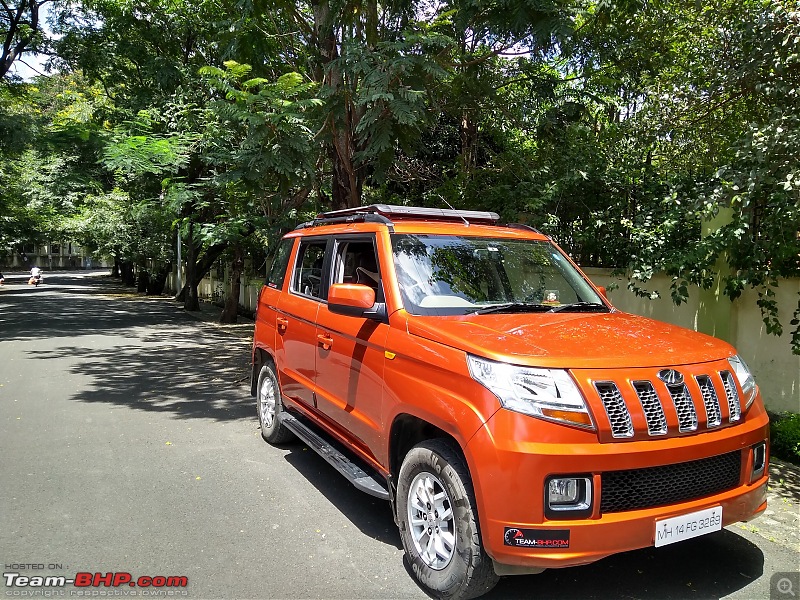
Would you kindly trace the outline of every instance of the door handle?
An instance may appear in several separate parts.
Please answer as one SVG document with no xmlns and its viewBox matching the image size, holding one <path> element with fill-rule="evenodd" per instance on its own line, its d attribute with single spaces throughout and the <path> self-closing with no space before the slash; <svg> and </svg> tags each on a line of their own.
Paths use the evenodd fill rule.
<svg viewBox="0 0 800 600">
<path fill-rule="evenodd" d="M 317 334 L 318 343 L 322 345 L 323 350 L 329 350 L 333 343 L 333 339 L 329 335 L 325 334 Z"/>
<path fill-rule="evenodd" d="M 283 330 L 285 331 L 288 326 L 289 322 L 290 321 L 286 318 L 282 317 L 277 317 L 276 321 L 278 330 Z"/>
</svg>

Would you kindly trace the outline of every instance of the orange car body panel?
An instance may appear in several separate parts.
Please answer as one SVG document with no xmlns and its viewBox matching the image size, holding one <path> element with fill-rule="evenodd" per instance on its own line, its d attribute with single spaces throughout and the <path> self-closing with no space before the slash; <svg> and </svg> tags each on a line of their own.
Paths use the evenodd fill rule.
<svg viewBox="0 0 800 600">
<path fill-rule="evenodd" d="M 379 223 L 351 223 L 311 227 L 289 233 L 287 239 L 373 233 L 380 266 L 387 314 L 385 321 L 332 314 L 324 301 L 314 301 L 290 292 L 290 279 L 298 248 L 295 242 L 282 290 L 265 287 L 260 294 L 254 348 L 268 353 L 276 363 L 285 405 L 308 416 L 384 475 L 390 476 L 389 432 L 396 419 L 407 414 L 427 422 L 452 436 L 462 448 L 473 480 L 484 547 L 497 563 L 533 567 L 559 567 L 588 563 L 614 553 L 653 545 L 656 520 L 721 505 L 725 525 L 751 518 L 766 508 L 767 469 L 751 482 L 752 447 L 768 439 L 768 418 L 759 393 L 747 411 L 743 405 L 740 420 L 732 423 L 727 406 L 721 401 L 720 425 L 713 425 L 704 408 L 697 378 L 715 373 L 712 383 L 719 399 L 726 394 L 718 374 L 730 368 L 726 360 L 736 353 L 730 345 L 714 338 L 653 320 L 616 311 L 596 313 L 495 314 L 439 317 L 412 315 L 404 309 L 395 272 L 389 227 Z M 548 475 L 586 473 L 602 496 L 601 479 L 605 472 L 656 467 L 741 452 L 740 484 L 722 493 L 670 505 L 601 514 L 598 500 L 587 518 L 549 519 L 545 513 L 544 491 Z M 568 370 L 584 397 L 597 430 L 592 431 L 542 420 L 501 408 L 496 396 L 470 376 L 466 360 L 468 354 L 517 365 Z M 665 434 L 659 437 L 649 436 L 643 412 L 631 411 L 632 435 L 624 440 L 615 438 L 594 383 L 617 381 L 623 398 L 632 407 L 638 402 L 631 386 L 641 380 L 658 382 L 657 371 L 677 367 L 683 372 L 697 412 L 697 430 L 681 433 L 677 411 L 664 402 Z M 467 236 L 549 241 L 539 233 L 506 227 L 400 220 L 393 224 L 394 233 Z M 569 549 L 516 548 L 504 543 L 504 528 L 509 527 L 570 531 Z"/>
</svg>

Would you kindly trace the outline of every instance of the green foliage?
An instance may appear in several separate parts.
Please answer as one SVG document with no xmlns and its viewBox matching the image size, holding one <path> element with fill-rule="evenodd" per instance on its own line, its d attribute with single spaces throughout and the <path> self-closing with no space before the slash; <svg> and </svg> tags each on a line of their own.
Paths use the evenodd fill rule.
<svg viewBox="0 0 800 600">
<path fill-rule="evenodd" d="M 72 233 L 91 246 L 134 261 L 169 261 L 176 229 L 199 252 L 248 243 L 257 252 L 293 223 L 318 210 L 377 201 L 496 210 L 505 220 L 527 222 L 554 236 L 583 265 L 614 267 L 629 275 L 631 290 L 648 297 L 647 280 L 658 271 L 672 276 L 671 299 L 686 302 L 691 283 L 707 287 L 720 278 L 730 299 L 754 288 L 768 333 L 789 333 L 795 352 L 800 352 L 800 302 L 789 324 L 778 320 L 775 289 L 784 278 L 800 276 L 800 20 L 794 0 L 723 0 L 715 3 L 543 0 L 417 2 L 244 0 L 240 1 L 85 0 L 60 7 L 55 16 L 54 64 L 67 73 L 0 89 L 0 244 L 9 245 Z M 147 244 L 134 239 L 146 230 Z"/>
<path fill-rule="evenodd" d="M 798 464 L 800 464 L 800 414 L 788 412 L 777 415 L 772 415 L 770 425 L 770 445 L 772 456 Z"/>
<path fill-rule="evenodd" d="M 0 246 L 10 247 L 63 239 L 69 218 L 78 210 L 87 191 L 99 189 L 102 173 L 96 162 L 96 150 L 101 142 L 102 133 L 95 123 L 94 114 L 103 101 L 97 102 L 96 91 L 78 76 L 55 76 L 47 78 L 39 78 L 35 84 L 20 84 L 0 88 L 0 128 L 6 135 L 0 142 L 0 153 L 4 159 L 0 163 L 0 215 Z"/>
<path fill-rule="evenodd" d="M 783 332 L 773 294 L 780 278 L 800 276 L 800 186 L 795 180 L 800 162 L 800 86 L 798 16 L 787 2 L 737 2 L 712 11 L 702 7 L 688 11 L 696 16 L 697 49 L 674 43 L 684 54 L 670 54 L 677 64 L 652 68 L 645 76 L 654 82 L 641 88 L 653 98 L 632 120 L 650 116 L 667 137 L 656 138 L 658 151 L 665 157 L 663 167 L 654 158 L 652 166 L 672 169 L 675 174 L 653 172 L 670 186 L 664 201 L 673 208 L 674 219 L 666 220 L 662 240 L 640 240 L 629 264 L 640 272 L 664 271 L 673 276 L 673 300 L 685 301 L 687 282 L 710 288 L 717 274 L 721 272 L 726 295 L 735 300 L 747 286 L 755 289 L 767 332 L 778 335 Z M 792 344 L 795 353 L 800 353 L 799 303 L 793 319 Z M 644 211 L 653 211 L 659 198 L 645 198 Z M 700 223 L 714 224 L 705 235 L 699 235 Z M 654 96 L 658 89 L 678 89 L 674 94 Z M 695 233 L 685 238 L 687 228 Z M 669 18 L 680 18 L 680 10 Z"/>
</svg>

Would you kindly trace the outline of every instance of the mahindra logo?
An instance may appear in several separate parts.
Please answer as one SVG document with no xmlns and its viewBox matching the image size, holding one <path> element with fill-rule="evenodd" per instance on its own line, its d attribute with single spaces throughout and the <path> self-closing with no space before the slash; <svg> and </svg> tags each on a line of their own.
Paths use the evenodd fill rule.
<svg viewBox="0 0 800 600">
<path fill-rule="evenodd" d="M 659 371 L 657 375 L 659 379 L 669 386 L 680 385 L 684 383 L 684 379 L 683 375 L 679 372 L 673 369 L 664 369 Z"/>
</svg>

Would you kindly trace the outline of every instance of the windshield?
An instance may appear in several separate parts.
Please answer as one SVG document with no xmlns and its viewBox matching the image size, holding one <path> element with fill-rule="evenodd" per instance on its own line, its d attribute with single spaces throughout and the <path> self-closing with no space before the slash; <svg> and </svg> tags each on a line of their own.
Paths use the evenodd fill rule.
<svg viewBox="0 0 800 600">
<path fill-rule="evenodd" d="M 546 241 L 431 235 L 393 234 L 392 238 L 395 268 L 404 305 L 407 311 L 420 315 L 447 315 L 498 312 L 557 312 L 567 310 L 608 310 L 601 298 L 555 246 Z"/>
</svg>

